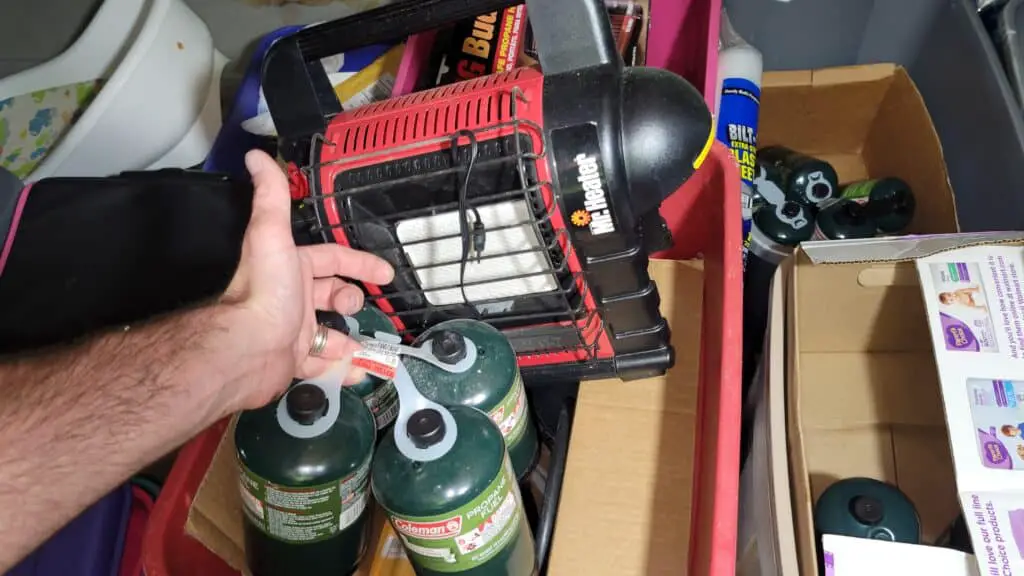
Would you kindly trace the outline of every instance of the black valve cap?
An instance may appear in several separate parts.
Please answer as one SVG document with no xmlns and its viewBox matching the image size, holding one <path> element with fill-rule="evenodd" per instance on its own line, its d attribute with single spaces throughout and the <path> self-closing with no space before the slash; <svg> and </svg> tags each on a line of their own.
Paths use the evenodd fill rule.
<svg viewBox="0 0 1024 576">
<path fill-rule="evenodd" d="M 329 402 L 324 391 L 318 386 L 306 383 L 301 383 L 292 388 L 287 394 L 286 407 L 289 415 L 298 423 L 304 425 L 311 425 L 321 418 L 327 413 Z"/>
<path fill-rule="evenodd" d="M 467 347 L 465 339 L 462 334 L 449 330 L 441 330 L 431 335 L 431 351 L 437 359 L 447 364 L 455 364 L 467 357 Z"/>
<path fill-rule="evenodd" d="M 884 507 L 880 500 L 874 497 L 862 495 L 854 498 L 851 502 L 850 506 L 851 512 L 857 521 L 863 524 L 870 525 L 878 524 L 884 518 Z"/>
<path fill-rule="evenodd" d="M 414 445 L 420 449 L 426 449 L 440 442 L 445 436 L 446 428 L 442 415 L 437 409 L 427 408 L 416 411 L 412 414 L 407 424 L 407 434 Z"/>
</svg>

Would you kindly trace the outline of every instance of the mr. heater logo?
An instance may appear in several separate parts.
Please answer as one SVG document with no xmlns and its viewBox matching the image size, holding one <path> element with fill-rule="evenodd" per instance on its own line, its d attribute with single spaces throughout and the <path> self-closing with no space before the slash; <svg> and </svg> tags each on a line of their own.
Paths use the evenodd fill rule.
<svg viewBox="0 0 1024 576">
<path fill-rule="evenodd" d="M 420 539 L 435 540 L 451 538 L 457 536 L 461 533 L 462 523 L 461 515 L 447 519 L 433 522 L 415 522 L 398 518 L 394 519 L 394 526 L 397 531 L 407 536 Z"/>
<path fill-rule="evenodd" d="M 573 212 L 570 216 L 571 223 L 578 227 L 588 227 L 591 234 L 595 236 L 611 233 L 615 231 L 615 226 L 608 206 L 606 193 L 600 174 L 600 168 L 597 157 L 582 153 L 574 157 L 578 172 L 577 179 L 584 191 L 584 208 Z"/>
</svg>

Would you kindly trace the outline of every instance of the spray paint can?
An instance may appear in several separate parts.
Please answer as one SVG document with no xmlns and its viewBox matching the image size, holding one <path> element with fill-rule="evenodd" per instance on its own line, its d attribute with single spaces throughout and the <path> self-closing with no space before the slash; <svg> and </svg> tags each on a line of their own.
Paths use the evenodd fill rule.
<svg viewBox="0 0 1024 576">
<path fill-rule="evenodd" d="M 782 190 L 786 199 L 808 205 L 820 205 L 838 196 L 838 176 L 834 168 L 829 163 L 814 157 L 797 152 L 783 146 L 770 146 L 759 150 L 757 160 L 757 179 L 755 183 L 759 193 L 772 203 L 772 196 L 766 191 L 770 188 L 764 182 L 770 182 Z"/>
<path fill-rule="evenodd" d="M 374 416 L 378 432 L 378 442 L 384 437 L 397 416 L 399 409 L 399 400 L 393 382 L 367 373 L 359 382 L 349 388 L 359 395 Z M 351 317 L 345 317 L 335 313 L 317 312 L 319 323 L 347 334 L 357 333 L 372 338 L 377 332 L 398 336 L 397 330 L 387 315 L 375 307 L 368 305 Z"/>
<path fill-rule="evenodd" d="M 733 28 L 724 7 L 721 12 L 721 21 L 718 77 L 719 83 L 716 93 L 716 138 L 729 147 L 737 162 L 740 170 L 742 198 L 743 238 L 749 233 L 754 206 L 753 178 L 757 151 L 757 137 L 760 96 L 763 68 L 763 62 L 761 52 L 745 41 Z"/>
<path fill-rule="evenodd" d="M 771 283 L 778 265 L 791 254 L 797 245 L 811 238 L 814 228 L 813 208 L 794 201 L 786 201 L 777 206 L 767 205 L 755 214 L 749 241 L 749 252 L 745 270 L 743 292 L 744 322 L 743 380 L 745 388 L 751 385 L 763 344 L 767 323 Z"/>
<path fill-rule="evenodd" d="M 242 412 L 234 432 L 240 478 L 246 559 L 253 576 L 348 574 L 355 570 L 367 547 L 370 510 L 368 505 L 370 469 L 376 431 L 374 419 L 359 396 L 339 385 L 348 369 L 346 365 L 341 371 L 317 380 L 298 382 L 278 401 L 258 410 Z"/>
<path fill-rule="evenodd" d="M 887 234 L 893 234 L 905 230 L 910 224 L 914 216 L 916 208 L 916 199 L 909 185 L 899 178 L 891 177 L 879 179 L 867 180 L 850 184 L 843 188 L 841 197 L 852 200 L 865 205 L 876 223 L 878 233 Z"/>
<path fill-rule="evenodd" d="M 466 371 L 453 373 L 416 358 L 408 358 L 405 363 L 420 392 L 431 400 L 445 406 L 465 405 L 477 408 L 490 416 L 505 438 L 514 470 L 520 479 L 526 476 L 537 458 L 539 446 L 537 432 L 528 407 L 526 393 L 518 367 L 516 355 L 509 341 L 500 331 L 485 323 L 466 319 L 457 319 L 441 323 L 424 332 L 413 345 L 428 348 L 439 361 L 449 365 L 455 365 L 469 357 L 473 358 L 472 365 Z M 467 350 L 468 342 L 472 342 L 475 350 Z"/>
<path fill-rule="evenodd" d="M 868 207 L 850 199 L 841 198 L 829 204 L 820 210 L 817 216 L 813 240 L 841 240 L 870 238 L 876 235 L 878 226 Z"/>
</svg>

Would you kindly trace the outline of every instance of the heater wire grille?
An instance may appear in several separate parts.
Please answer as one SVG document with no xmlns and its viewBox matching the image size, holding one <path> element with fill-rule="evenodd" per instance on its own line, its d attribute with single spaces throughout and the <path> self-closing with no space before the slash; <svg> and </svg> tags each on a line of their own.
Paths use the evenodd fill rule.
<svg viewBox="0 0 1024 576">
<path fill-rule="evenodd" d="M 327 237 L 334 228 L 342 228 L 351 242 L 362 226 L 387 227 L 389 240 L 382 245 L 379 234 L 371 247 L 355 241 L 352 246 L 375 253 L 394 264 L 397 278 L 423 278 L 440 268 L 458 266 L 457 278 L 446 284 L 423 286 L 423 282 L 409 282 L 409 287 L 382 287 L 383 294 L 368 296 L 386 313 L 399 320 L 400 333 L 411 338 L 438 321 L 460 317 L 476 318 L 505 331 L 520 355 L 574 353 L 579 361 L 596 358 L 604 321 L 594 307 L 582 271 L 570 269 L 570 260 L 575 256 L 571 239 L 561 222 L 549 181 L 537 179 L 536 165 L 546 160 L 547 148 L 540 125 L 517 114 L 520 102 L 529 102 L 519 86 L 497 92 L 500 112 L 497 121 L 486 125 L 456 129 L 453 133 L 381 150 L 308 164 L 302 170 L 311 183 L 324 166 L 338 166 L 335 182 L 350 163 L 355 168 L 375 165 L 432 146 L 449 152 L 428 169 L 370 182 L 309 195 L 314 204 L 336 201 L 341 220 L 332 224 L 318 208 L 317 222 L 310 232 Z M 441 176 L 453 179 L 458 198 L 382 213 L 367 214 L 345 209 L 356 195 L 379 194 L 382 187 L 429 185 Z M 457 212 L 459 231 L 403 242 L 393 232 L 400 221 Z M 537 268 L 518 272 L 513 265 L 508 273 L 479 279 L 467 279 L 467 264 L 537 255 Z M 410 254 L 419 245 L 454 239 L 462 243 L 459 258 L 416 264 Z M 480 216 L 488 205 L 522 201 L 526 207 L 527 218 L 487 225 Z M 471 298 L 467 295 L 510 282 L 539 281 L 551 289 L 540 293 Z M 537 241 L 513 249 L 487 250 L 487 236 L 527 227 Z M 489 169 L 513 169 L 513 185 L 485 191 L 471 185 L 471 176 Z M 427 294 L 454 290 L 461 294 L 460 302 L 431 303 Z M 322 135 L 315 136 L 311 158 L 315 158 L 318 144 L 334 145 Z M 541 147 L 533 151 L 531 131 Z"/>
</svg>

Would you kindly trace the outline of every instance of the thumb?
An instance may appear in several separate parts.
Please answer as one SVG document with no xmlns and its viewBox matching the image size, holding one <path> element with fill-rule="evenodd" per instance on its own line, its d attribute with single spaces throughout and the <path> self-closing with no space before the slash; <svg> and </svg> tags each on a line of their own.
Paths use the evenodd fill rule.
<svg viewBox="0 0 1024 576">
<path fill-rule="evenodd" d="M 275 161 L 267 154 L 260 150 L 252 150 L 245 155 L 246 166 L 252 178 L 254 189 L 253 206 L 249 229 L 259 229 L 261 234 L 283 235 L 291 240 L 291 225 L 289 183 L 284 173 Z"/>
</svg>

